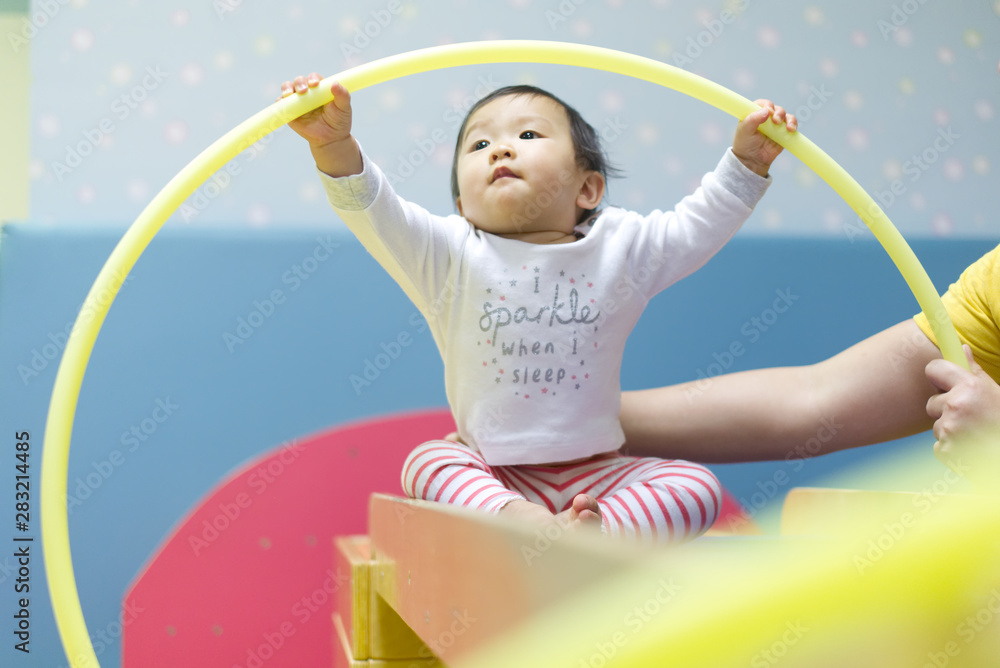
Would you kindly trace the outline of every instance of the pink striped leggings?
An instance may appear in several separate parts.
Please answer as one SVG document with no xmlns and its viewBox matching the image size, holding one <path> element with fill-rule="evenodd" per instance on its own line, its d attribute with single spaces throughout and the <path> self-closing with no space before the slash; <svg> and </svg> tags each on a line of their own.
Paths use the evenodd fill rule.
<svg viewBox="0 0 1000 668">
<path fill-rule="evenodd" d="M 408 457 L 403 467 L 402 482 L 405 493 L 411 498 L 455 504 L 495 513 L 512 500 L 524 499 L 545 507 L 554 514 L 570 508 L 575 495 L 584 493 L 597 498 L 601 512 L 604 530 L 607 534 L 660 542 L 677 542 L 697 537 L 711 527 L 718 515 L 722 497 L 721 487 L 715 476 L 703 466 L 685 461 L 621 456 L 617 454 L 600 455 L 578 463 L 554 466 L 525 465 L 489 467 L 480 455 L 463 444 L 440 440 L 421 444 Z"/>
</svg>

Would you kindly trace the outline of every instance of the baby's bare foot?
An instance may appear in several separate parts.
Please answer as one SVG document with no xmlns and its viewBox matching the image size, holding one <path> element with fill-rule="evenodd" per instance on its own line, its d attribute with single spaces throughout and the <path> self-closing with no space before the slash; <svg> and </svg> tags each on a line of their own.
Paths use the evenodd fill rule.
<svg viewBox="0 0 1000 668">
<path fill-rule="evenodd" d="M 574 499 L 571 507 L 555 516 L 561 525 L 571 529 L 600 529 L 602 525 L 602 517 L 597 500 L 592 496 L 585 494 L 578 494 Z"/>
</svg>

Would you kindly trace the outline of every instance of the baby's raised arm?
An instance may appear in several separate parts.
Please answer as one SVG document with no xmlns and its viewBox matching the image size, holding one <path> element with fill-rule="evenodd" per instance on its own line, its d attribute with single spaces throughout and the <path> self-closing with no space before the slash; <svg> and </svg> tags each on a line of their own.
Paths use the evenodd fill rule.
<svg viewBox="0 0 1000 668">
<path fill-rule="evenodd" d="M 361 173 L 363 166 L 360 148 L 351 134 L 352 112 L 349 92 L 338 82 L 334 82 L 331 88 L 334 99 L 325 105 L 304 114 L 288 124 L 295 132 L 307 140 L 317 166 L 321 171 L 332 177 L 341 177 Z M 285 81 L 281 87 L 281 98 L 294 94 L 304 94 L 321 83 L 322 77 L 314 72 L 306 77 L 300 76 L 291 81 Z"/>
</svg>

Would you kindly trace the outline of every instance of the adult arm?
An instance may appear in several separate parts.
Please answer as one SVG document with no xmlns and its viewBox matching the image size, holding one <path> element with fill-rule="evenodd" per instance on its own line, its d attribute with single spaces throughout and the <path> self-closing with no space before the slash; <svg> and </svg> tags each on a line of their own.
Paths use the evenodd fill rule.
<svg viewBox="0 0 1000 668">
<path fill-rule="evenodd" d="M 667 387 L 623 393 L 621 415 L 628 453 L 707 462 L 728 462 L 801 458 L 912 435 L 931 428 L 932 422 L 924 407 L 936 390 L 925 376 L 925 366 L 941 355 L 936 347 L 911 318 L 870 337 L 831 358 L 814 365 L 753 370 Z"/>
</svg>

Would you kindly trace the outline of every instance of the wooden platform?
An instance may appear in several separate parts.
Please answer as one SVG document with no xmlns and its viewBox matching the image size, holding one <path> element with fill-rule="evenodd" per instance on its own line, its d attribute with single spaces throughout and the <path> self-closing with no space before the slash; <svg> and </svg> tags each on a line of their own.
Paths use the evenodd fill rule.
<svg viewBox="0 0 1000 668">
<path fill-rule="evenodd" d="M 984 657 L 1000 656 L 1000 515 L 979 497 L 941 500 L 923 514 L 920 495 L 812 489 L 789 493 L 782 536 L 704 538 L 680 547 L 647 549 L 552 529 L 544 531 L 458 508 L 375 494 L 370 504 L 370 547 L 354 538 L 360 559 L 370 555 L 366 601 L 385 603 L 394 624 L 404 623 L 423 644 L 410 647 L 411 660 L 428 660 L 428 652 L 448 666 L 707 666 L 783 665 L 814 668 L 828 666 L 920 666 L 937 656 L 948 658 L 948 666 L 985 667 Z M 955 630 L 969 614 L 998 619 L 967 643 Z M 357 647 L 363 624 L 341 621 L 341 645 Z M 979 522 L 983 531 L 970 529 L 969 522 Z M 368 662 L 339 665 L 398 665 Z M 380 632 L 368 628 L 369 639 Z M 956 507 L 963 515 L 948 515 Z"/>
<path fill-rule="evenodd" d="M 431 651 L 377 592 L 373 582 L 377 570 L 368 536 L 349 536 L 335 539 L 335 573 L 349 574 L 349 586 L 339 588 L 333 616 L 333 625 L 336 635 L 334 651 L 334 668 L 387 667 L 404 664 L 407 668 L 440 668 L 441 664 Z"/>
<path fill-rule="evenodd" d="M 370 529 L 377 569 L 373 585 L 378 593 L 441 659 L 447 660 L 479 646 L 581 588 L 581 583 L 596 582 L 622 570 L 638 557 L 635 549 L 570 534 L 556 526 L 544 531 L 461 508 L 375 495 L 371 500 Z"/>
</svg>

